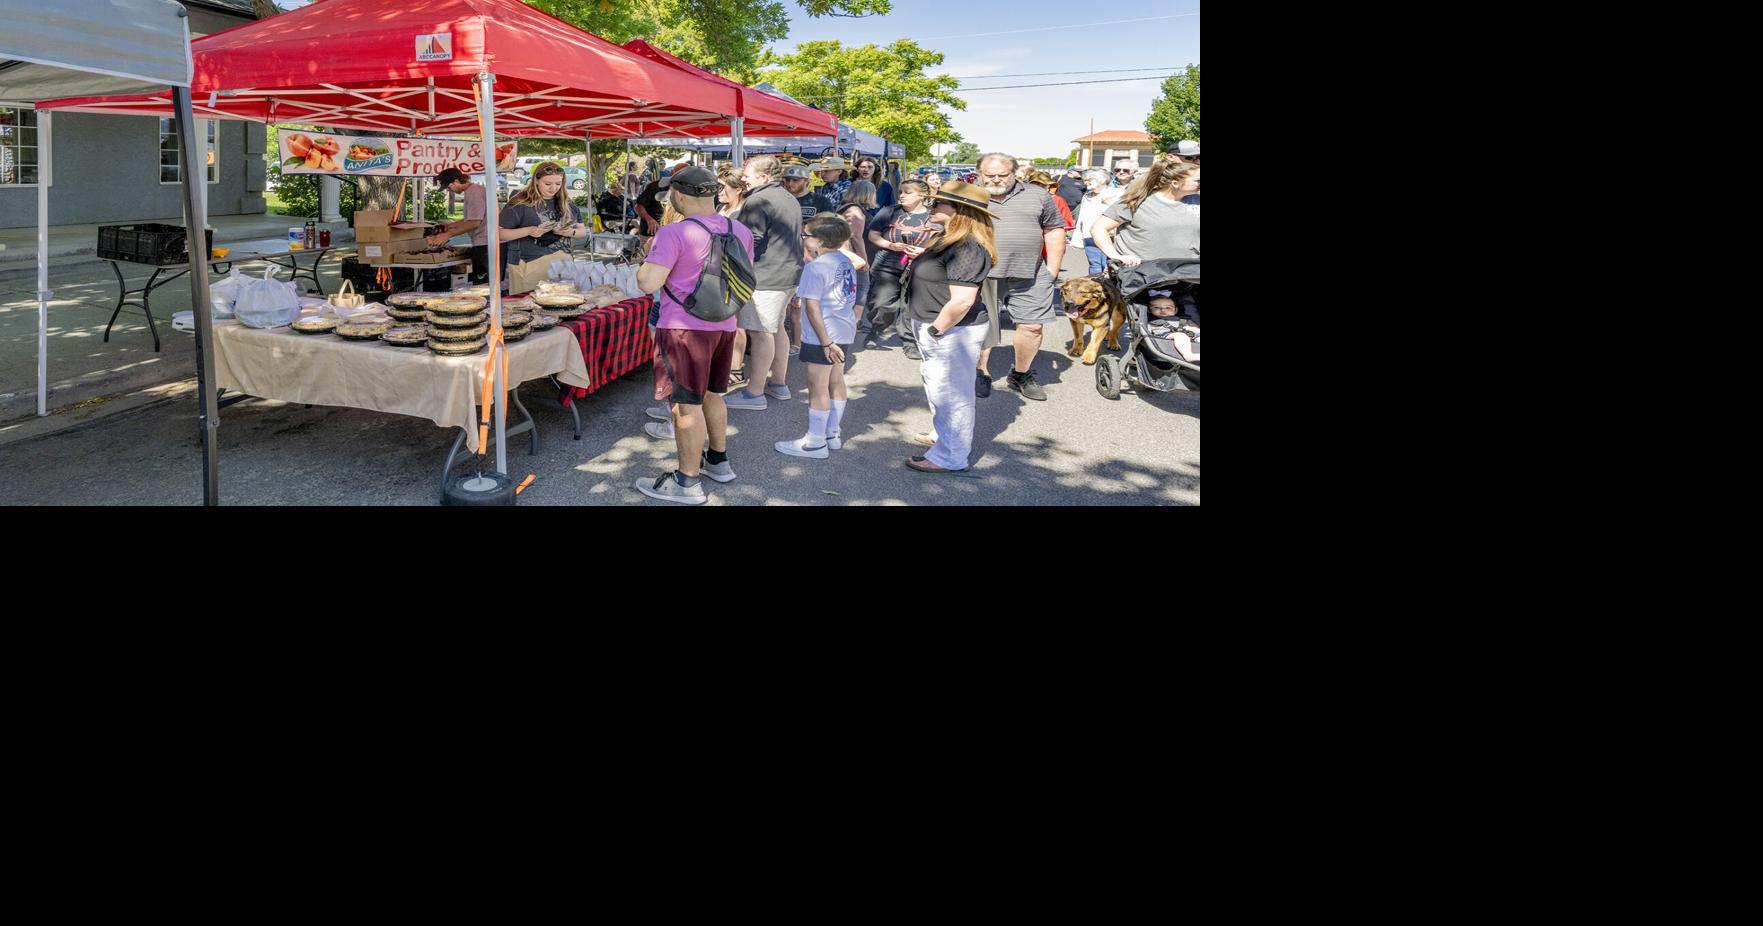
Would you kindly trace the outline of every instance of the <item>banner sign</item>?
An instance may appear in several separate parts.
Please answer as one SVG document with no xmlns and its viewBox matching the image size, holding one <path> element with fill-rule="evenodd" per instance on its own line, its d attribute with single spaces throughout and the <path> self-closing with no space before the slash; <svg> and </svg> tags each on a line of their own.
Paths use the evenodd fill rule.
<svg viewBox="0 0 1763 926">
<path fill-rule="evenodd" d="M 449 167 L 456 167 L 468 174 L 478 174 L 485 170 L 481 140 L 461 139 L 361 136 L 278 130 L 277 136 L 283 174 L 329 174 L 355 176 L 433 177 Z M 509 141 L 496 146 L 497 171 L 508 171 L 514 167 L 517 142 Z"/>
</svg>

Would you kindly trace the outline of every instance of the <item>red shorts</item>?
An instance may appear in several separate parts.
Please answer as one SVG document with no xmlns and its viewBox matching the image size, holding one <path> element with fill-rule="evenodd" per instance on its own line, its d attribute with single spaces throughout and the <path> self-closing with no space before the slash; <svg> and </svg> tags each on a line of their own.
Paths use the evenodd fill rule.
<svg viewBox="0 0 1763 926">
<path fill-rule="evenodd" d="M 704 331 L 668 328 L 656 328 L 655 398 L 677 404 L 702 405 L 707 393 L 722 393 L 727 391 L 731 373 L 732 353 L 735 337 L 735 331 Z"/>
</svg>

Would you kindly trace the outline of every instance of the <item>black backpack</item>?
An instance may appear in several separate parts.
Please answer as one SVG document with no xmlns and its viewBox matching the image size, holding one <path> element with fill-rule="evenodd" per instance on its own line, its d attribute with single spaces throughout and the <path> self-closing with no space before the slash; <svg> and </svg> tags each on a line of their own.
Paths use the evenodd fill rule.
<svg viewBox="0 0 1763 926">
<path fill-rule="evenodd" d="M 753 294 L 756 278 L 751 259 L 739 239 L 732 233 L 733 219 L 724 219 L 730 223 L 728 232 L 718 232 L 695 216 L 687 218 L 704 228 L 711 236 L 711 249 L 702 269 L 697 287 L 692 294 L 682 299 L 664 284 L 667 294 L 694 316 L 707 322 L 720 322 L 734 316 L 743 308 L 753 305 Z"/>
</svg>

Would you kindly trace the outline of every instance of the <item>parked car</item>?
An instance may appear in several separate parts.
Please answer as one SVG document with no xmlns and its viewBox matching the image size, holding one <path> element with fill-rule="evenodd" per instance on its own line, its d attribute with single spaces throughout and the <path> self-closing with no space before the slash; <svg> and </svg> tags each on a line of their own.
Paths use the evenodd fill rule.
<svg viewBox="0 0 1763 926">
<path fill-rule="evenodd" d="M 570 190 L 579 192 L 587 190 L 589 173 L 585 168 L 573 166 L 565 166 L 566 185 Z M 522 169 L 518 167 L 504 176 L 508 176 L 517 189 L 524 187 L 531 179 L 530 169 Z M 534 164 L 541 163 L 545 160 L 553 159 L 537 159 Z"/>
</svg>

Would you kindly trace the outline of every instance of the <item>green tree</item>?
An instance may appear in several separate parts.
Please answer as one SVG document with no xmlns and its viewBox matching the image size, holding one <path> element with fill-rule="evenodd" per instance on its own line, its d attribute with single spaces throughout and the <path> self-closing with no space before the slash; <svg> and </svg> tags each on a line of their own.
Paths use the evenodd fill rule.
<svg viewBox="0 0 1763 926">
<path fill-rule="evenodd" d="M 947 153 L 946 158 L 947 162 L 958 164 L 976 163 L 982 152 L 978 145 L 970 142 L 962 141 Z"/>
<path fill-rule="evenodd" d="M 761 53 L 767 44 L 788 36 L 788 8 L 779 0 L 552 0 L 527 0 L 528 4 L 620 45 L 638 36 L 700 67 L 744 83 L 753 83 Z M 884 14 L 891 10 L 891 0 L 797 0 L 798 5 L 811 16 L 859 17 Z"/>
<path fill-rule="evenodd" d="M 1200 65 L 1188 65 L 1184 73 L 1171 76 L 1161 85 L 1161 95 L 1154 101 L 1152 110 L 1145 123 L 1146 130 L 1154 137 L 1160 150 L 1165 149 L 1182 140 L 1200 141 Z"/>
<path fill-rule="evenodd" d="M 767 52 L 760 63 L 771 66 L 759 75 L 791 96 L 807 104 L 832 111 L 849 124 L 905 146 L 908 158 L 925 157 L 932 144 L 959 140 L 943 107 L 964 110 L 967 103 L 950 92 L 960 86 L 956 77 L 926 75 L 926 71 L 943 63 L 944 55 L 923 48 L 908 39 L 900 39 L 884 47 L 875 45 L 845 48 L 837 40 L 804 42 L 792 55 L 780 56 Z"/>
</svg>

